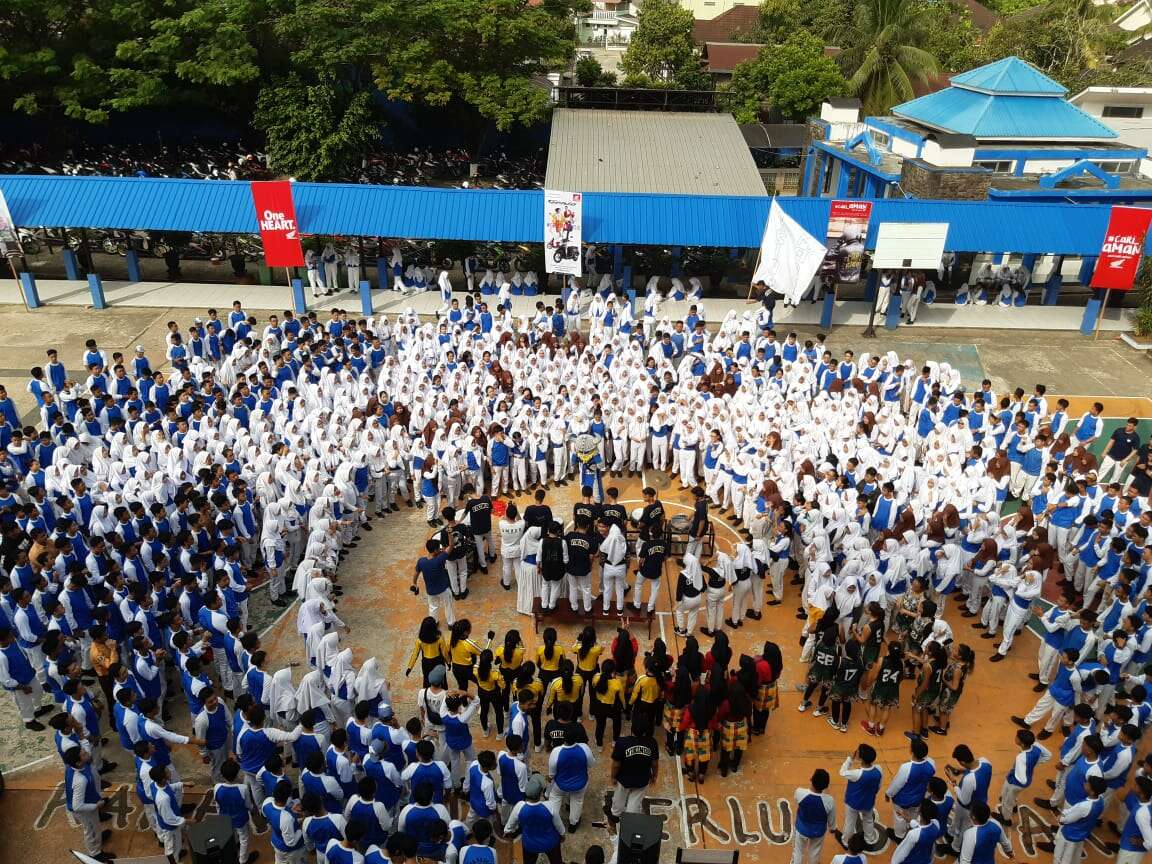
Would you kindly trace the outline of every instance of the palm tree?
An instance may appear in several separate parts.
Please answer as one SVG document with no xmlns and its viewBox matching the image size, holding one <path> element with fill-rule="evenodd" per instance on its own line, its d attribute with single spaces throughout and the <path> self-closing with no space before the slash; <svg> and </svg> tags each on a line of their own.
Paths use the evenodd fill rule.
<svg viewBox="0 0 1152 864">
<path fill-rule="evenodd" d="M 926 5 L 918 0 L 867 0 L 861 5 L 859 22 L 852 44 L 842 55 L 845 70 L 850 74 L 849 87 L 861 99 L 866 115 L 886 114 L 892 106 L 914 98 L 913 81 L 925 83 L 939 70 L 935 55 L 919 47 L 927 35 L 923 19 L 927 10 Z"/>
</svg>

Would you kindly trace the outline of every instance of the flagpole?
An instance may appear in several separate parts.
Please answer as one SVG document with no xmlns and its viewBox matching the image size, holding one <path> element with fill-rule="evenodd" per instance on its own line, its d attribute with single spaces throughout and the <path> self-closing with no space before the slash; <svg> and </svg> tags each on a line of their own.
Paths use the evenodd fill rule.
<svg viewBox="0 0 1152 864">
<path fill-rule="evenodd" d="M 1105 289 L 1105 294 L 1098 317 L 1094 337 L 1094 341 L 1099 339 L 1105 312 L 1110 298 L 1111 289 Z"/>
</svg>

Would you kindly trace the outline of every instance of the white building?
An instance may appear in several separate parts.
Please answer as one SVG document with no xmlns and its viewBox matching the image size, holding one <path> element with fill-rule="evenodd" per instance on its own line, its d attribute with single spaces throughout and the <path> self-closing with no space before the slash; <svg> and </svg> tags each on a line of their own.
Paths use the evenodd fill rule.
<svg viewBox="0 0 1152 864">
<path fill-rule="evenodd" d="M 586 14 L 578 15 L 576 19 L 578 41 L 583 46 L 622 50 L 626 47 L 638 25 L 638 4 L 625 0 L 621 2 L 608 2 L 608 0 L 594 0 L 592 12 Z"/>
</svg>

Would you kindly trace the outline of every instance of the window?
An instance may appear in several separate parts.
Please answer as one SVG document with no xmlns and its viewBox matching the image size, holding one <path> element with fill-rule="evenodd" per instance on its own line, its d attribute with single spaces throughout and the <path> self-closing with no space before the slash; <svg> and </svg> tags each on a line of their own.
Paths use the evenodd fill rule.
<svg viewBox="0 0 1152 864">
<path fill-rule="evenodd" d="M 1103 107 L 1102 117 L 1107 118 L 1142 119 L 1144 112 L 1144 106 L 1124 105 L 1107 105 Z"/>
<path fill-rule="evenodd" d="M 883 149 L 891 150 L 892 136 L 886 133 L 881 132 L 874 129 L 870 129 L 869 134 L 874 144 Z"/>
<path fill-rule="evenodd" d="M 995 161 L 976 161 L 972 163 L 974 167 L 986 168 L 995 173 L 1002 174 L 1007 174 L 1012 172 L 1014 165 L 1014 160 L 997 160 Z"/>
<path fill-rule="evenodd" d="M 1104 171 L 1111 174 L 1127 174 L 1132 173 L 1134 163 L 1131 161 L 1103 161 L 1094 163 Z"/>
</svg>

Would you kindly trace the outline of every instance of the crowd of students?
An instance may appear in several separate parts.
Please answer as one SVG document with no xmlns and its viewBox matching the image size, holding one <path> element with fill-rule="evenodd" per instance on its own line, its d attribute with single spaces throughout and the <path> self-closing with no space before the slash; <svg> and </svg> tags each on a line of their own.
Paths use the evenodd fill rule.
<svg viewBox="0 0 1152 864">
<path fill-rule="evenodd" d="M 1045 632 L 1035 686 L 1046 693 L 1023 724 L 1047 720 L 1041 738 L 1088 712 L 1120 729 L 1095 751 L 1109 773 L 1148 720 L 1141 675 L 1152 644 L 1148 603 L 1152 469 L 1135 417 L 1112 433 L 1099 460 L 1089 449 L 1104 432 L 1102 404 L 1072 418 L 1066 399 L 1050 406 L 1043 387 L 999 395 L 988 380 L 971 393 L 948 364 L 916 365 L 893 354 L 862 355 L 775 332 L 764 312 L 729 315 L 710 331 L 698 305 L 683 320 L 632 316 L 602 298 L 594 313 L 541 303 L 533 316 L 449 301 L 436 323 L 410 313 L 355 320 L 342 313 L 273 316 L 262 326 L 241 307 L 168 328 L 161 371 L 142 345 L 128 358 L 88 342 L 76 374 L 52 349 L 27 382 L 39 421 L 28 425 L 0 390 L 0 679 L 32 731 L 49 712 L 66 777 L 67 801 L 93 855 L 101 853 L 100 795 L 104 729 L 132 752 L 141 797 L 167 855 L 179 856 L 182 794 L 170 747 L 199 746 L 238 829 L 244 812 L 271 825 L 278 857 L 295 861 L 307 832 L 272 760 L 280 744 L 323 739 L 325 767 L 368 812 L 384 782 L 340 761 L 339 740 L 365 704 L 372 722 L 393 729 L 387 685 L 371 658 L 357 671 L 337 632 L 338 564 L 375 520 L 409 502 L 444 532 L 429 542 L 412 584 L 423 582 L 431 618 L 458 626 L 454 603 L 468 600 L 468 577 L 498 560 L 492 523 L 500 496 L 578 478 L 587 489 L 570 527 L 551 517 L 541 489 L 523 517 L 509 505 L 498 523 L 503 585 L 517 590 L 518 611 L 554 608 L 566 586 L 571 607 L 589 611 L 597 582 L 604 608 L 654 608 L 669 555 L 664 507 L 650 487 L 639 513 L 628 514 L 602 476 L 667 470 L 691 493 L 695 507 L 674 592 L 677 637 L 687 639 L 705 609 L 705 632 L 724 651 L 724 631 L 758 620 L 796 582 L 810 690 L 836 727 L 846 732 L 854 701 L 868 697 L 866 731 L 882 736 L 902 678 L 915 677 L 913 744 L 947 728 L 974 660 L 942 616 L 951 595 L 1003 658 L 1032 612 L 1042 612 Z M 740 755 L 774 697 L 764 691 L 769 655 L 715 675 L 643 686 L 583 656 L 557 673 L 536 699 L 561 708 L 581 682 L 602 737 L 629 709 L 635 733 L 663 722 L 691 777 L 704 779 L 712 751 L 720 750 L 721 772 L 740 769 Z M 290 669 L 269 674 L 258 635 L 248 629 L 248 589 L 266 578 L 273 603 L 301 602 L 297 621 L 312 670 L 293 686 Z M 455 707 L 524 726 L 523 687 L 508 685 L 495 651 L 488 666 L 475 658 L 488 683 Z M 171 699 L 182 695 L 194 718 L 191 736 L 167 728 Z M 743 537 L 729 550 L 712 547 L 708 526 L 725 517 Z M 1060 580 L 1063 597 L 1053 610 L 1036 606 L 1044 580 Z M 1093 751 L 1087 739 L 1060 756 L 1066 775 Z M 597 442 L 590 460 L 574 441 L 585 434 Z"/>
</svg>

